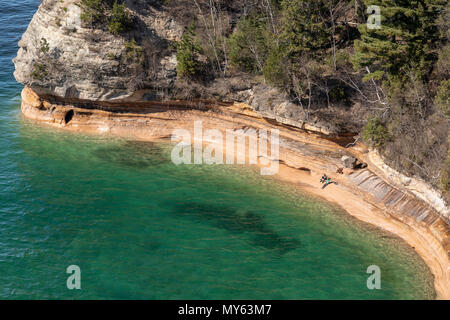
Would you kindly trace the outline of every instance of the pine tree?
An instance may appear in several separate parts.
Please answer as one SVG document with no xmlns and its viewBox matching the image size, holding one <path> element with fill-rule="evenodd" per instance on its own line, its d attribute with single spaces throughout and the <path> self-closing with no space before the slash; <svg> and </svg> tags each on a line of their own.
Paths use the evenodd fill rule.
<svg viewBox="0 0 450 320">
<path fill-rule="evenodd" d="M 239 21 L 235 32 L 230 37 L 228 42 L 229 52 L 229 57 L 232 64 L 248 72 L 258 73 L 262 72 L 269 50 L 270 42 L 273 42 L 275 37 L 268 31 L 267 21 L 255 15 L 255 16 L 246 17 Z"/>
<path fill-rule="evenodd" d="M 184 33 L 181 40 L 177 45 L 177 72 L 179 77 L 192 77 L 196 75 L 199 71 L 200 63 L 198 60 L 198 56 L 201 51 L 201 49 L 195 38 L 196 37 L 195 30 L 195 26 L 192 22 Z"/>
<path fill-rule="evenodd" d="M 429 71 L 433 60 L 432 51 L 433 43 L 438 35 L 435 21 L 446 0 L 364 0 L 365 6 L 377 5 L 381 10 L 381 27 L 377 29 L 369 29 L 367 24 L 360 24 L 361 40 L 355 40 L 355 54 L 352 59 L 356 69 L 370 69 L 370 74 L 365 78 L 387 79 L 391 82 L 401 83 L 404 79 L 406 73 L 412 71 L 418 79 L 424 79 Z"/>
<path fill-rule="evenodd" d="M 330 34 L 324 17 L 328 16 L 328 8 L 324 5 L 324 1 L 320 0 L 284 0 L 282 3 L 282 29 L 283 27 L 282 40 L 286 47 L 286 53 L 290 56 L 295 56 L 305 52 L 317 51 L 325 48 L 330 45 Z"/>
<path fill-rule="evenodd" d="M 126 10 L 126 6 L 125 3 L 123 3 L 119 4 L 117 0 L 116 0 L 113 5 L 112 11 L 111 14 L 111 18 L 108 24 L 108 30 L 113 34 L 117 35 L 126 31 L 127 31 L 131 23 L 131 18 L 129 14 Z"/>
</svg>

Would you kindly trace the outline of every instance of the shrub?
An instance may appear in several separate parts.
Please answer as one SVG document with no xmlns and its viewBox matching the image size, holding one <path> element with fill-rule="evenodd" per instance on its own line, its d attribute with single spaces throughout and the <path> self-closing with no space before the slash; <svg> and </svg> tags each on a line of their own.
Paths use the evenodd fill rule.
<svg viewBox="0 0 450 320">
<path fill-rule="evenodd" d="M 111 33 L 116 35 L 124 32 L 128 30 L 131 24 L 131 18 L 129 14 L 126 10 L 126 7 L 124 3 L 120 4 L 116 1 L 115 0 L 113 7 L 111 15 L 111 18 L 108 24 L 108 31 Z"/>
<path fill-rule="evenodd" d="M 46 68 L 45 64 L 35 63 L 33 66 L 33 70 L 31 74 L 31 76 L 33 79 L 42 81 L 48 74 L 47 68 Z"/>
<path fill-rule="evenodd" d="M 80 5 L 83 10 L 83 11 L 80 16 L 81 20 L 86 23 L 92 24 L 98 22 L 103 18 L 105 14 L 104 15 L 105 4 L 103 0 L 81 0 Z"/>
<path fill-rule="evenodd" d="M 347 98 L 345 91 L 345 88 L 341 86 L 337 86 L 330 90 L 330 91 L 329 95 L 331 100 L 335 102 L 340 102 L 346 100 Z"/>
<path fill-rule="evenodd" d="M 447 117 L 450 117 L 450 111 L 449 107 L 450 103 L 450 80 L 445 80 L 443 81 L 442 81 L 438 89 L 438 91 L 435 100 L 435 104 L 438 109 Z"/>
<path fill-rule="evenodd" d="M 380 119 L 376 117 L 371 117 L 363 131 L 363 138 L 366 142 L 375 147 L 383 147 L 389 138 L 389 134 L 387 129 Z"/>
<path fill-rule="evenodd" d="M 125 43 L 126 58 L 129 60 L 132 60 L 136 62 L 141 62 L 144 58 L 144 52 L 141 46 L 139 46 L 135 40 L 136 39 L 132 39 L 131 41 Z"/>
<path fill-rule="evenodd" d="M 446 162 L 445 161 L 444 167 L 441 174 L 441 187 L 445 192 L 449 192 L 450 190 L 450 153 L 449 151 L 448 156 Z"/>
<path fill-rule="evenodd" d="M 45 54 L 49 52 L 49 45 L 46 39 L 45 38 L 41 38 L 40 43 L 40 51 Z"/>
</svg>

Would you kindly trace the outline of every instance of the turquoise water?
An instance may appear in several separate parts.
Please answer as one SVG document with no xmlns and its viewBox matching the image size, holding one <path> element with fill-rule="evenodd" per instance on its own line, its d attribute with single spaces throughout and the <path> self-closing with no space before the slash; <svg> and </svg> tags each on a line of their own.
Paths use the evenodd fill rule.
<svg viewBox="0 0 450 320">
<path fill-rule="evenodd" d="M 0 23 L 5 31 L 0 36 L 0 76 L 2 83 L 0 90 L 0 267 L 0 299 L 428 299 L 434 296 L 431 275 L 422 260 L 402 241 L 385 232 L 357 221 L 338 208 L 297 192 L 269 178 L 263 178 L 252 168 L 220 166 L 175 166 L 169 160 L 170 146 L 72 134 L 39 126 L 21 118 L 19 110 L 21 86 L 14 81 L 11 60 L 17 49 L 16 44 L 37 6 L 38 1 L 17 1 L 13 3 L 1 0 Z M 82 271 L 81 290 L 67 290 L 65 269 L 70 265 L 78 265 Z M 366 268 L 376 264 L 381 268 L 382 290 L 368 290 Z"/>
</svg>

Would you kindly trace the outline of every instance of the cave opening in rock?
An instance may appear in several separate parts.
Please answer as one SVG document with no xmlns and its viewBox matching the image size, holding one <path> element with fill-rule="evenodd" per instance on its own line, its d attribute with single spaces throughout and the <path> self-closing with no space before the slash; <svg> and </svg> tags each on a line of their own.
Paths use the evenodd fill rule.
<svg viewBox="0 0 450 320">
<path fill-rule="evenodd" d="M 74 111 L 73 110 L 69 110 L 65 115 L 64 121 L 65 119 L 65 124 L 68 124 L 72 119 L 74 115 Z"/>
</svg>

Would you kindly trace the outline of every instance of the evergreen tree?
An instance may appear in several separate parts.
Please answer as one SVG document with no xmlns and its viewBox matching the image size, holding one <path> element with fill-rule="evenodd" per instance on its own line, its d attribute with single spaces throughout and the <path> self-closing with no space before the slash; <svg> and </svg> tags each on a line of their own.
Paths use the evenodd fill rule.
<svg viewBox="0 0 450 320">
<path fill-rule="evenodd" d="M 286 53 L 290 56 L 295 56 L 305 52 L 315 51 L 326 48 L 330 45 L 330 35 L 325 17 L 329 17 L 329 10 L 323 0 L 284 0 L 282 3 L 282 29 L 283 27 L 282 40 L 286 47 Z"/>
<path fill-rule="evenodd" d="M 192 22 L 184 33 L 181 40 L 177 45 L 177 62 L 178 60 L 177 68 L 178 76 L 182 78 L 183 77 L 192 77 L 196 75 L 199 71 L 200 63 L 198 60 L 198 56 L 201 51 L 201 49 L 195 38 L 196 37 L 195 30 L 195 24 Z"/>
<path fill-rule="evenodd" d="M 424 79 L 430 70 L 433 59 L 432 52 L 432 46 L 438 35 L 435 23 L 437 16 L 444 6 L 446 0 L 364 0 L 365 6 L 375 5 L 381 7 L 381 27 L 377 29 L 369 29 L 366 24 L 360 24 L 361 40 L 355 40 L 355 54 L 353 58 L 354 66 L 358 69 L 364 69 L 368 67 L 371 72 L 366 78 L 387 79 L 391 82 L 395 81 L 399 83 L 405 80 L 405 73 L 413 71 L 417 79 Z"/>
<path fill-rule="evenodd" d="M 102 0 L 81 0 L 80 2 L 80 6 L 83 10 L 80 16 L 81 20 L 86 23 L 92 24 L 100 21 L 104 16 L 104 10 L 106 10 L 107 6 L 106 7 L 106 2 Z"/>
<path fill-rule="evenodd" d="M 120 4 L 116 0 L 113 5 L 112 11 L 111 14 L 111 18 L 108 24 L 108 29 L 111 33 L 116 35 L 125 32 L 129 27 L 131 23 L 131 18 L 129 14 L 126 10 L 126 6 L 124 2 Z"/>
<path fill-rule="evenodd" d="M 260 73 L 263 69 L 269 50 L 270 42 L 273 42 L 275 36 L 270 33 L 266 21 L 255 14 L 255 16 L 245 17 L 239 22 L 235 32 L 230 37 L 228 42 L 230 63 L 248 72 Z"/>
</svg>

